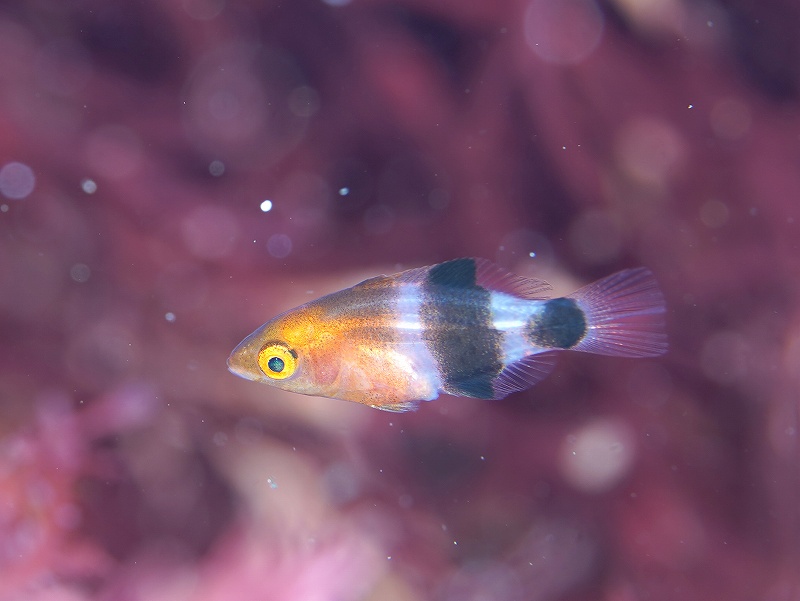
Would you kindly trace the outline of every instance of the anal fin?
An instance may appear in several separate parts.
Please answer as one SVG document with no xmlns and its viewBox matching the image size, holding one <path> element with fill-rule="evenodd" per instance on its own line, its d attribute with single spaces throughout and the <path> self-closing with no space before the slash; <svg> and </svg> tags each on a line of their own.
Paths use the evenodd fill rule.
<svg viewBox="0 0 800 601">
<path fill-rule="evenodd" d="M 512 393 L 530 388 L 550 374 L 555 365 L 555 352 L 546 352 L 528 356 L 507 366 L 493 382 L 494 399 L 500 399 Z"/>
<path fill-rule="evenodd" d="M 374 404 L 368 405 L 372 408 L 394 413 L 400 413 L 417 410 L 419 406 L 419 401 L 399 401 L 383 404 Z"/>
</svg>

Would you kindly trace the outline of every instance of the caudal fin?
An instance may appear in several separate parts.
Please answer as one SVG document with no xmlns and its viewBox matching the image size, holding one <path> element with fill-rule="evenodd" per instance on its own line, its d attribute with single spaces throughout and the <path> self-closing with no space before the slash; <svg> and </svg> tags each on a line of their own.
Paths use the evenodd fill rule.
<svg viewBox="0 0 800 601">
<path fill-rule="evenodd" d="M 583 339 L 570 349 L 599 354 L 632 357 L 656 356 L 665 353 L 668 347 L 664 326 L 665 305 L 663 296 L 652 273 L 647 268 L 636 268 L 619 272 L 582 288 L 568 297 L 575 300 L 586 316 L 587 331 Z"/>
</svg>

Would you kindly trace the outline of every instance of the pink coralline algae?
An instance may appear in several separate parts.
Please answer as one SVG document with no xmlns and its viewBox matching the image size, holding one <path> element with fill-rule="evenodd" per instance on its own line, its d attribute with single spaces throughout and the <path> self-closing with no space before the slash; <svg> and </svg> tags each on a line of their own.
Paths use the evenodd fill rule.
<svg viewBox="0 0 800 601">
<path fill-rule="evenodd" d="M 795 599 L 798 595 L 798 374 L 800 370 L 800 117 L 799 8 L 788 0 L 747 1 L 525 0 L 518 1 L 251 0 L 43 0 L 0 7 L 0 601 L 213 601 L 225 599 L 446 601 Z M 466 256 L 484 257 L 517 274 L 551 281 L 559 295 L 627 267 L 647 266 L 665 291 L 669 353 L 652 359 L 566 357 L 538 387 L 492 402 L 445 396 L 406 415 L 389 415 L 356 405 L 266 389 L 228 374 L 225 358 L 239 340 L 273 315 L 369 277 Z"/>
</svg>

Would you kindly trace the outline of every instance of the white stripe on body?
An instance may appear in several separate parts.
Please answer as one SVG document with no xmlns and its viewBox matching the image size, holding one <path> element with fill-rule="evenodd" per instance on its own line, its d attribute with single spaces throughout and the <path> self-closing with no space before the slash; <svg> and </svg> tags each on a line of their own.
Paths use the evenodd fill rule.
<svg viewBox="0 0 800 601">
<path fill-rule="evenodd" d="M 422 398 L 416 400 L 432 400 L 438 397 L 442 382 L 437 365 L 421 335 L 423 328 L 419 316 L 421 304 L 418 284 L 402 284 L 397 299 L 395 327 L 399 330 L 400 339 L 397 351 L 405 356 L 408 360 L 404 367 L 414 380 L 424 380 L 430 388 L 431 392 L 428 398 Z"/>
<path fill-rule="evenodd" d="M 525 329 L 530 319 L 541 311 L 546 301 L 542 300 L 525 300 L 500 292 L 492 292 L 490 306 L 493 324 L 496 329 L 504 333 L 503 346 L 503 361 L 506 366 L 533 354 L 541 353 L 547 350 L 531 345 L 525 337 Z"/>
</svg>

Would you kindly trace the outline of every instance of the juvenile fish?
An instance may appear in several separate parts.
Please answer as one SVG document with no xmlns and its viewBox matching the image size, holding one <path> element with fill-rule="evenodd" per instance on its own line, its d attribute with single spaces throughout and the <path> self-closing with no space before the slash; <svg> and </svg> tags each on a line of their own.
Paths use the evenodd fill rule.
<svg viewBox="0 0 800 601">
<path fill-rule="evenodd" d="M 646 268 L 627 269 L 591 284 L 566 297 L 547 299 L 550 285 L 543 281 L 516 276 L 483 259 L 465 258 L 385 276 L 378 276 L 283 313 L 261 326 L 236 347 L 228 359 L 229 370 L 238 376 L 302 394 L 356 401 L 378 409 L 400 412 L 416 408 L 418 402 L 436 399 L 440 393 L 493 400 L 533 386 L 551 371 L 556 351 L 569 350 L 627 357 L 644 357 L 661 355 L 668 349 L 663 323 L 664 299 L 652 274 Z"/>
</svg>

